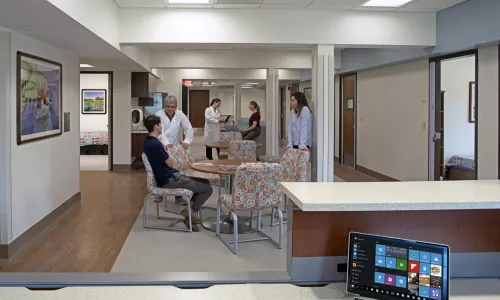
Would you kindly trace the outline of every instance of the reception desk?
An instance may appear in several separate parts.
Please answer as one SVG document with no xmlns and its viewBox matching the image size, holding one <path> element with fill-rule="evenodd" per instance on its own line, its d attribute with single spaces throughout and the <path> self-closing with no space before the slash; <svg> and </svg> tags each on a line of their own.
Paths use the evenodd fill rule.
<svg viewBox="0 0 500 300">
<path fill-rule="evenodd" d="M 349 231 L 354 231 L 401 238 L 447 244 L 451 248 L 450 267 L 450 277 L 500 277 L 500 180 L 487 181 L 404 182 L 340 183 L 281 183 L 281 188 L 288 200 L 293 203 L 294 211 L 289 211 L 287 269 L 293 281 L 316 281 L 320 282 L 345 280 Z"/>
</svg>

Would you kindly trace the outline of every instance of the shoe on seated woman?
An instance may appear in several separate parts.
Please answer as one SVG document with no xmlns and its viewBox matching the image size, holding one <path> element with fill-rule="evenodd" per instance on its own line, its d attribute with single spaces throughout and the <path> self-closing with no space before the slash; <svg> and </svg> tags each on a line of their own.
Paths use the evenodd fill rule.
<svg viewBox="0 0 500 300">
<path fill-rule="evenodd" d="M 202 220 L 199 219 L 193 211 L 191 214 L 191 219 L 193 224 L 202 224 Z M 188 211 L 187 209 L 183 209 L 181 212 L 181 215 L 188 219 L 189 216 Z"/>
<path fill-rule="evenodd" d="M 192 231 L 195 232 L 199 232 L 200 230 L 199 226 L 193 222 L 192 223 Z M 189 223 L 189 218 L 185 218 L 183 221 L 183 223 L 188 227 L 186 228 L 190 228 Z"/>
</svg>

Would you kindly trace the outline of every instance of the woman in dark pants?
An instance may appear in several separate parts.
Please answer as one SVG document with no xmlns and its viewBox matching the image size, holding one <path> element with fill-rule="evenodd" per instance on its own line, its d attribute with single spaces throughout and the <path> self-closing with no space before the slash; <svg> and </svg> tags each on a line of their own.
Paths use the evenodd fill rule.
<svg viewBox="0 0 500 300">
<path fill-rule="evenodd" d="M 249 126 L 246 128 L 241 132 L 244 141 L 245 140 L 254 140 L 259 136 L 261 132 L 260 123 L 261 116 L 260 115 L 260 108 L 256 102 L 255 101 L 251 101 L 248 107 L 252 113 L 252 114 L 249 120 Z"/>
</svg>

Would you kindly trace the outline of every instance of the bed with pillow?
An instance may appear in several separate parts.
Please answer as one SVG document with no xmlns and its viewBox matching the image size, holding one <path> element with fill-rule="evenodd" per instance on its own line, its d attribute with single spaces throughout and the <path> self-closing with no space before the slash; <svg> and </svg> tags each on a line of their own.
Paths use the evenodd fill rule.
<svg viewBox="0 0 500 300">
<path fill-rule="evenodd" d="M 444 180 L 475 180 L 475 160 L 474 155 L 453 155 L 450 159 L 445 165 L 444 172 Z"/>
<path fill-rule="evenodd" d="M 80 132 L 80 155 L 108 155 L 108 143 L 109 137 L 107 131 L 101 131 L 97 132 Z"/>
</svg>

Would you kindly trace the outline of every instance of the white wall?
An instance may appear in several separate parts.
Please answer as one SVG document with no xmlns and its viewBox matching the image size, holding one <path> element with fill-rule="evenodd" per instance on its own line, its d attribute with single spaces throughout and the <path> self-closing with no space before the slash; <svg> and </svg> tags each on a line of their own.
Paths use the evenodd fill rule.
<svg viewBox="0 0 500 300">
<path fill-rule="evenodd" d="M 478 160 L 476 165 L 478 172 L 478 179 L 498 179 L 499 172 L 498 167 L 498 155 L 499 151 L 498 146 L 499 133 L 498 129 L 499 119 L 499 67 L 498 46 L 491 46 L 493 47 L 480 48 L 478 52 L 478 120 L 477 124 L 478 128 Z"/>
<path fill-rule="evenodd" d="M 444 161 L 448 161 L 453 155 L 474 155 L 475 141 L 475 123 L 469 123 L 469 82 L 475 81 L 475 56 L 463 57 L 447 60 L 441 62 L 441 90 L 445 91 L 444 98 Z"/>
<path fill-rule="evenodd" d="M 80 74 L 80 132 L 89 132 L 104 131 L 108 131 L 108 124 L 109 102 L 108 79 L 108 74 Z M 81 90 L 83 89 L 105 89 L 107 97 L 106 102 L 107 107 L 106 110 L 106 114 L 81 114 L 82 108 Z"/>
<path fill-rule="evenodd" d="M 124 165 L 128 165 L 132 163 L 131 144 L 131 132 L 132 127 L 131 112 L 132 108 L 131 93 L 131 72 L 125 71 L 114 72 L 113 79 L 113 91 L 114 89 L 113 99 L 113 164 Z"/>
<path fill-rule="evenodd" d="M 401 181 L 428 180 L 428 108 L 429 86 L 429 64 L 427 60 L 419 61 L 359 72 L 357 86 L 358 107 L 357 132 L 357 164 L 374 171 Z"/>
<path fill-rule="evenodd" d="M 2 242 L 11 242 L 67 200 L 80 191 L 79 139 L 79 58 L 74 54 L 51 46 L 12 31 L 8 56 L 1 55 L 0 60 L 7 58 L 11 68 L 2 71 L 10 75 L 8 79 L 11 83 L 16 83 L 16 54 L 18 50 L 62 63 L 63 67 L 62 78 L 63 83 L 62 96 L 63 112 L 71 112 L 71 131 L 58 136 L 17 146 L 16 123 L 16 84 L 10 84 L 10 91 L 1 91 L 2 95 L 8 95 L 7 102 L 9 124 L 11 169 L 10 174 L 11 196 L 11 213 L 11 231 L 6 241 L 2 235 Z"/>
</svg>

